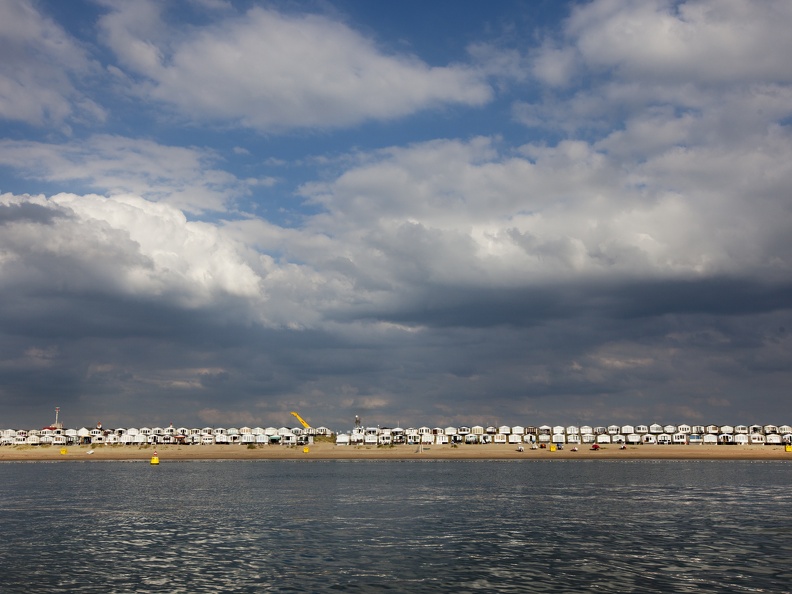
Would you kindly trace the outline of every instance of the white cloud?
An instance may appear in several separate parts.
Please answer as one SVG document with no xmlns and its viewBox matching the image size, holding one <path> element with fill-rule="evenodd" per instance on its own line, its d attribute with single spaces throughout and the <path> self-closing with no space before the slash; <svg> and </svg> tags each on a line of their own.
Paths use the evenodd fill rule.
<svg viewBox="0 0 792 594">
<path fill-rule="evenodd" d="M 616 69 L 618 75 L 634 79 L 673 82 L 695 80 L 705 84 L 711 84 L 764 81 L 769 78 L 792 83 L 792 69 L 787 58 L 792 52 L 792 39 L 788 34 L 788 25 L 792 18 L 792 5 L 784 0 L 770 0 L 758 3 L 741 0 L 695 0 L 679 3 L 663 0 L 627 3 L 604 0 L 576 7 L 567 23 L 566 34 L 573 39 L 584 62 L 592 68 Z"/>
<path fill-rule="evenodd" d="M 478 70 L 461 66 L 431 67 L 413 56 L 385 54 L 373 42 L 343 23 L 318 15 L 290 15 L 255 7 L 239 18 L 230 18 L 204 28 L 168 29 L 160 19 L 158 4 L 144 2 L 114 3 L 115 9 L 99 21 L 106 41 L 123 66 L 142 78 L 136 91 L 174 106 L 182 115 L 234 122 L 261 130 L 275 130 L 296 127 L 333 127 L 353 125 L 370 119 L 388 119 L 449 103 L 480 105 L 491 99 L 491 90 Z"/>
<path fill-rule="evenodd" d="M 39 13 L 34 3 L 26 0 L 9 0 L 0 4 L 0 118 L 25 122 L 36 126 L 55 125 L 68 132 L 69 120 L 84 119 L 101 122 L 105 117 L 105 111 L 78 89 L 80 79 L 89 76 L 96 68 L 83 48 L 76 42 L 55 22 Z"/>
<path fill-rule="evenodd" d="M 208 305 L 224 295 L 256 300 L 260 298 L 260 278 L 240 256 L 236 245 L 211 224 L 187 221 L 181 212 L 168 205 L 154 203 L 135 196 L 119 196 L 108 198 L 92 195 L 59 194 L 50 198 L 5 195 L 0 203 L 7 208 L 31 203 L 49 211 L 54 217 L 45 226 L 24 217 L 3 227 L 2 252 L 9 256 L 1 269 L 7 282 L 30 283 L 33 278 L 50 287 L 59 283 L 73 291 L 104 291 L 115 294 L 153 297 L 162 296 L 189 307 Z"/>
<path fill-rule="evenodd" d="M 792 75 L 792 65 L 786 57 L 792 54 L 792 39 L 786 32 L 792 19 L 792 4 L 783 1 L 751 2 L 739 0 L 694 0 L 678 3 L 664 0 L 630 3 L 597 0 L 574 7 L 559 38 L 547 41 L 532 54 L 533 73 L 539 81 L 558 89 L 537 103 L 516 102 L 515 118 L 529 126 L 564 130 L 573 135 L 582 129 L 608 134 L 612 126 L 641 115 L 644 110 L 667 106 L 669 114 L 681 111 L 723 113 L 725 104 L 734 109 L 727 119 L 743 124 L 752 123 L 755 132 L 764 129 L 768 123 L 792 114 L 790 103 L 779 99 L 788 96 Z M 717 127 L 725 130 L 730 124 L 723 123 Z"/>
<path fill-rule="evenodd" d="M 224 171 L 211 167 L 218 158 L 212 152 L 196 148 L 165 146 L 149 140 L 103 135 L 95 135 L 84 141 L 56 144 L 27 141 L 0 141 L 0 164 L 14 167 L 27 177 L 52 182 L 65 182 L 80 183 L 93 190 L 114 194 L 133 193 L 151 200 L 163 201 L 191 212 L 218 211 L 225 210 L 235 199 L 247 192 L 247 184 Z M 271 180 L 256 180 L 254 184 L 271 185 Z"/>
<path fill-rule="evenodd" d="M 306 185 L 303 192 L 328 210 L 312 220 L 307 229 L 333 237 L 350 259 L 382 281 L 419 283 L 423 280 L 453 284 L 523 286 L 580 275 L 616 278 L 626 274 L 659 278 L 715 274 L 784 275 L 792 264 L 788 251 L 777 253 L 792 216 L 776 199 L 792 179 L 792 138 L 779 128 L 756 140 L 758 146 L 669 150 L 668 145 L 684 134 L 684 122 L 667 129 L 663 118 L 630 132 L 646 145 L 653 133 L 667 137 L 654 158 L 642 163 L 604 152 L 587 143 L 566 141 L 554 147 L 525 145 L 521 155 L 500 155 L 495 144 L 481 137 L 470 142 L 439 141 L 381 151 L 326 184 Z M 309 251 L 300 251 L 298 257 L 309 257 Z"/>
<path fill-rule="evenodd" d="M 578 64 L 579 58 L 574 48 L 569 47 L 557 49 L 557 48 L 548 47 L 538 52 L 533 64 L 532 69 L 534 76 L 542 82 L 552 87 L 559 87 L 567 85 L 579 68 Z"/>
</svg>

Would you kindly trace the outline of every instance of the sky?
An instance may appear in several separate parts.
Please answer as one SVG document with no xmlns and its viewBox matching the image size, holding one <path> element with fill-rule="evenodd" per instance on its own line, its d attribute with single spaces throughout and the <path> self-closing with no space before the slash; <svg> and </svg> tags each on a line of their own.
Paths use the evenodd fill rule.
<svg viewBox="0 0 792 594">
<path fill-rule="evenodd" d="M 0 0 L 0 428 L 33 428 L 52 423 L 56 405 L 65 426 L 294 426 L 293 410 L 313 425 L 348 431 L 357 415 L 369 426 L 792 423 L 792 35 L 792 3 L 785 0 L 504 1 L 224 0 Z"/>
</svg>

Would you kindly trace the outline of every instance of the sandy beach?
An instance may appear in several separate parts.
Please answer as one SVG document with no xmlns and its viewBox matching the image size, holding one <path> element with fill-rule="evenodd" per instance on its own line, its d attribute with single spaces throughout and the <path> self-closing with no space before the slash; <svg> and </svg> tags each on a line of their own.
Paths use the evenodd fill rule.
<svg viewBox="0 0 792 594">
<path fill-rule="evenodd" d="M 637 445 L 622 449 L 615 445 L 606 445 L 596 452 L 582 446 L 577 452 L 568 448 L 558 451 L 543 449 L 518 451 L 514 445 L 434 445 L 422 448 L 404 445 L 387 447 L 339 446 L 329 443 L 319 443 L 309 446 L 306 452 L 303 447 L 265 446 L 250 447 L 238 445 L 197 445 L 123 446 L 8 446 L 0 448 L 0 462 L 46 461 L 51 462 L 134 461 L 149 462 L 156 449 L 161 463 L 195 460 L 570 460 L 578 459 L 595 460 L 667 459 L 682 460 L 792 460 L 792 452 L 786 452 L 784 446 L 769 446 Z"/>
</svg>

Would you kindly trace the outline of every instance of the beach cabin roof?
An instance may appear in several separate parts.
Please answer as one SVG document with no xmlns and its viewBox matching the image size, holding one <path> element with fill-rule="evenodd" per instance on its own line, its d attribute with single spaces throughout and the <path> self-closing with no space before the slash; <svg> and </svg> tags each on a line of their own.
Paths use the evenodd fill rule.
<svg viewBox="0 0 792 594">
<path fill-rule="evenodd" d="M 635 428 L 635 432 L 640 434 L 644 434 L 649 433 L 649 427 L 646 425 L 636 425 Z"/>
<path fill-rule="evenodd" d="M 626 435 L 635 433 L 635 427 L 632 425 L 622 425 L 621 428 L 620 433 L 624 434 Z"/>
<path fill-rule="evenodd" d="M 525 432 L 525 428 L 522 426 L 517 425 L 511 427 L 511 433 L 517 435 L 523 435 Z"/>
<path fill-rule="evenodd" d="M 559 426 L 553 426 L 552 429 L 552 433 L 555 434 L 563 434 L 565 430 L 566 429 L 562 426 L 558 425 Z"/>
<path fill-rule="evenodd" d="M 456 435 L 458 431 L 456 427 L 449 426 L 444 429 L 444 433 L 447 435 Z"/>
<path fill-rule="evenodd" d="M 580 429 L 576 426 L 567 426 L 565 430 L 566 434 L 571 435 L 579 434 L 580 433 Z"/>
<path fill-rule="evenodd" d="M 663 432 L 663 426 L 657 423 L 654 423 L 649 426 L 649 432 L 653 434 L 659 434 Z"/>
<path fill-rule="evenodd" d="M 507 435 L 511 433 L 511 427 L 506 425 L 503 425 L 498 428 L 498 433 L 505 435 Z"/>
<path fill-rule="evenodd" d="M 484 427 L 482 426 L 477 426 L 479 425 L 471 427 L 471 433 L 472 433 L 476 435 L 483 435 L 484 433 Z"/>
<path fill-rule="evenodd" d="M 788 425 L 782 425 L 778 427 L 779 434 L 780 433 L 784 435 L 792 433 L 792 426 Z"/>
<path fill-rule="evenodd" d="M 676 426 L 672 424 L 668 424 L 663 427 L 664 432 L 670 434 L 677 432 L 677 426 Z"/>
<path fill-rule="evenodd" d="M 692 430 L 691 426 L 686 424 L 682 424 L 677 427 L 677 432 L 680 433 L 691 434 Z"/>
<path fill-rule="evenodd" d="M 593 434 L 593 429 L 591 426 L 585 425 L 580 427 L 580 433 L 583 434 Z"/>
</svg>

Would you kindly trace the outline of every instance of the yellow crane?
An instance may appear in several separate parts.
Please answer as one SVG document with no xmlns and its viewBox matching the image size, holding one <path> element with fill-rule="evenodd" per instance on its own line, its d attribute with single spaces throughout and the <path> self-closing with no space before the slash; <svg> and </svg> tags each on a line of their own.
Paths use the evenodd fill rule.
<svg viewBox="0 0 792 594">
<path fill-rule="evenodd" d="M 311 428 L 309 424 L 296 412 L 292 411 L 290 414 L 296 418 L 306 430 Z"/>
</svg>

